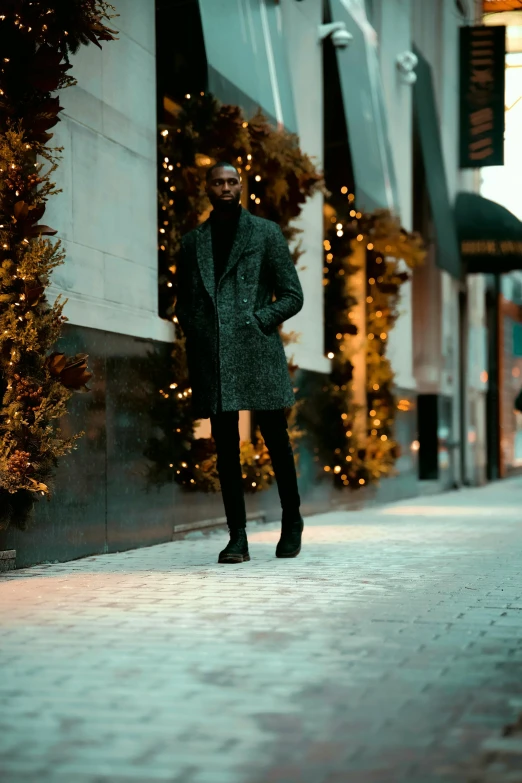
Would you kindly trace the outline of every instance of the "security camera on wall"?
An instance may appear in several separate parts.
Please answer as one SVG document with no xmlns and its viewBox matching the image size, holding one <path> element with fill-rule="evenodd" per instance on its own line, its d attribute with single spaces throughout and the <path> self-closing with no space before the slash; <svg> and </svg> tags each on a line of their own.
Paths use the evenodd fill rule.
<svg viewBox="0 0 522 783">
<path fill-rule="evenodd" d="M 330 36 L 335 47 L 344 49 L 348 47 L 353 40 L 353 36 L 346 28 L 346 24 L 343 22 L 333 22 L 335 23 L 324 24 L 319 26 L 319 41 L 323 41 Z"/>
</svg>

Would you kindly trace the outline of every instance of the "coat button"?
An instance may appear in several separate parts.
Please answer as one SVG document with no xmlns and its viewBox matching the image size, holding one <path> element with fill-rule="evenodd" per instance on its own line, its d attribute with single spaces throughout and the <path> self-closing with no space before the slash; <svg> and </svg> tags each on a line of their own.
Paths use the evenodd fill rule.
<svg viewBox="0 0 522 783">
<path fill-rule="evenodd" d="M 248 300 L 245 298 L 243 300 L 244 303 L 247 303 Z"/>
</svg>

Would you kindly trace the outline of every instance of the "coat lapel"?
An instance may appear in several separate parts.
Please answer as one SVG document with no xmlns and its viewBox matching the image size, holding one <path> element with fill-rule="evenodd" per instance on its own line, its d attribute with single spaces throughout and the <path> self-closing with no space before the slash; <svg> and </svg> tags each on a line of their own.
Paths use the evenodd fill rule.
<svg viewBox="0 0 522 783">
<path fill-rule="evenodd" d="M 209 219 L 202 224 L 198 233 L 197 246 L 197 260 L 204 285 L 212 300 L 215 300 L 215 285 L 214 262 L 212 248 L 211 223 Z M 252 230 L 253 222 L 248 211 L 242 208 L 236 234 L 227 263 L 224 270 L 222 278 L 231 271 L 239 260 L 248 243 Z"/>
</svg>

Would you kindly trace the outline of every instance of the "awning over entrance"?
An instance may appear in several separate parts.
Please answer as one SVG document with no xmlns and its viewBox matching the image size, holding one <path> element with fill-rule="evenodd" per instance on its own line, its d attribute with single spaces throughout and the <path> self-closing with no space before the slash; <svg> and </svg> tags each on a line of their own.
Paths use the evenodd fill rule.
<svg viewBox="0 0 522 783">
<path fill-rule="evenodd" d="M 522 268 L 522 222 L 512 213 L 504 207 L 477 194 L 469 192 L 460 192 L 457 197 L 455 207 L 455 214 L 463 264 L 467 273 L 475 273 L 498 274 Z"/>
<path fill-rule="evenodd" d="M 419 60 L 416 68 L 417 80 L 414 86 L 414 119 L 419 138 L 426 178 L 426 183 L 435 230 L 437 251 L 437 265 L 457 279 L 461 278 L 461 269 L 459 249 L 454 217 L 449 198 L 440 134 L 440 125 L 436 106 L 431 67 L 415 46 L 414 51 Z"/>
<path fill-rule="evenodd" d="M 354 172 L 358 209 L 368 211 L 378 208 L 388 208 L 399 212 L 398 194 L 391 149 L 388 134 L 377 50 L 377 35 L 367 19 L 363 3 L 352 0 L 331 0 L 331 17 L 333 22 L 344 22 L 353 39 L 345 49 L 336 49 L 343 100 Z"/>
<path fill-rule="evenodd" d="M 293 97 L 285 47 L 281 8 L 270 0 L 199 0 L 200 11 L 208 66 L 208 88 L 222 102 L 241 106 L 251 117 L 260 106 L 266 117 L 275 123 L 279 123 L 292 132 L 297 132 L 297 128 Z"/>
</svg>

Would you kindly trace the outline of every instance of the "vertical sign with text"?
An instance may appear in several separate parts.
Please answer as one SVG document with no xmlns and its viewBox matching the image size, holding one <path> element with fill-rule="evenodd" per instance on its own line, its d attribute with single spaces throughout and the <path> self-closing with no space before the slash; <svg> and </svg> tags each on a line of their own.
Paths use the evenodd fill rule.
<svg viewBox="0 0 522 783">
<path fill-rule="evenodd" d="M 502 26 L 477 26 L 460 28 L 460 168 L 474 168 L 504 164 L 505 93 L 505 76 L 506 28 Z"/>
</svg>

